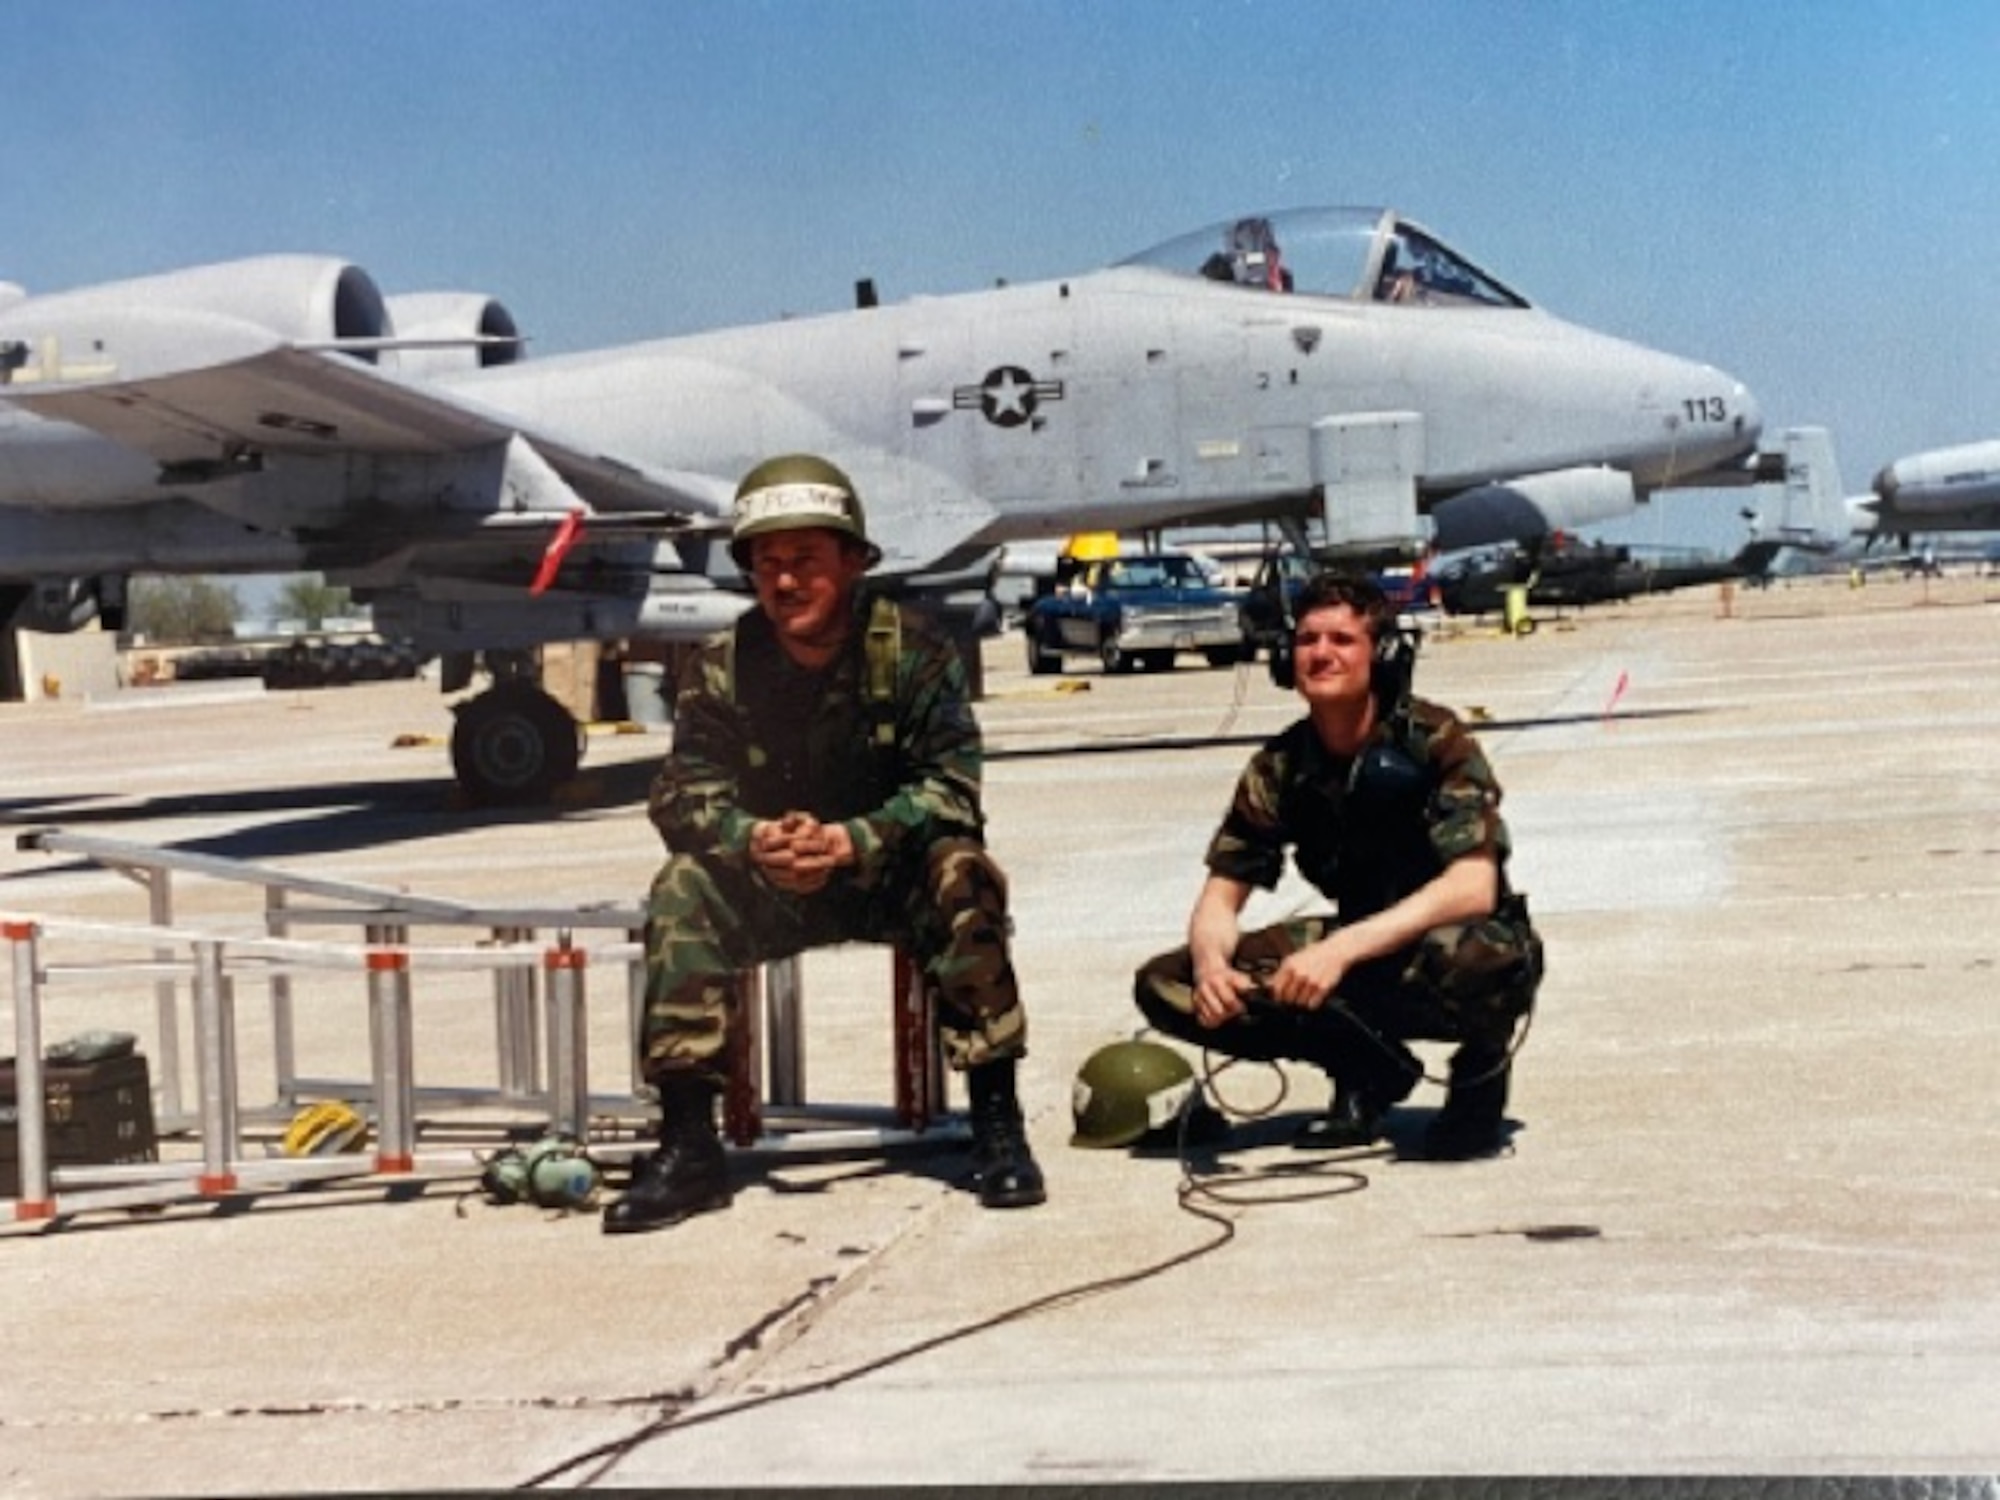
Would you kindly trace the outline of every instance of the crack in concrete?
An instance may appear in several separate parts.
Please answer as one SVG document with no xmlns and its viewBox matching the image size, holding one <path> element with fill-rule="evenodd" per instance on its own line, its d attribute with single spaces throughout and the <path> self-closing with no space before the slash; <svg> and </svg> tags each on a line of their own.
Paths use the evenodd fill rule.
<svg viewBox="0 0 2000 1500">
<path fill-rule="evenodd" d="M 623 1410 L 637 1407 L 674 1412 L 698 1399 L 693 1391 L 686 1390 L 607 1396 L 600 1395 L 444 1398 L 433 1400 L 333 1400 L 201 1408 L 173 1408 L 121 1413 L 66 1414 L 48 1417 L 0 1418 L 0 1432 L 137 1425 L 151 1423 L 356 1415 L 418 1415 L 469 1412 Z"/>
</svg>

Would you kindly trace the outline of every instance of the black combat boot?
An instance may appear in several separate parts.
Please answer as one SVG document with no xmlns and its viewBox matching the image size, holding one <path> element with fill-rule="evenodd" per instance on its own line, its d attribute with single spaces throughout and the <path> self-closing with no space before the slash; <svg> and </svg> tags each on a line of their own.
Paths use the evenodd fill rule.
<svg viewBox="0 0 2000 1500">
<path fill-rule="evenodd" d="M 1384 1136 L 1383 1122 L 1389 1110 L 1408 1096 L 1422 1075 L 1422 1064 L 1407 1047 L 1372 1035 L 1358 1039 L 1351 1035 L 1321 1041 L 1310 1060 L 1319 1063 L 1333 1078 L 1333 1098 L 1327 1111 L 1306 1121 L 1294 1134 L 1293 1145 L 1301 1149 L 1343 1149 L 1370 1146 Z"/>
<path fill-rule="evenodd" d="M 1294 1134 L 1293 1145 L 1301 1149 L 1338 1149 L 1368 1146 L 1383 1138 L 1383 1122 L 1389 1110 L 1407 1096 L 1414 1082 L 1414 1074 L 1409 1083 L 1387 1083 L 1380 1078 L 1351 1082 L 1336 1075 L 1332 1100 L 1327 1111 L 1304 1122 Z"/>
<path fill-rule="evenodd" d="M 1497 1154 L 1505 1144 L 1504 1116 L 1511 1066 L 1506 1049 L 1482 1043 L 1465 1043 L 1454 1054 L 1449 1065 L 1449 1090 L 1445 1104 L 1427 1128 L 1423 1140 L 1423 1156 L 1435 1160 L 1465 1160 Z"/>
<path fill-rule="evenodd" d="M 989 1208 L 1011 1208 L 1038 1205 L 1047 1199 L 1043 1176 L 1031 1153 L 1016 1092 L 1016 1064 L 1011 1058 L 974 1066 L 967 1074 L 972 1129 L 975 1180 L 982 1205 Z"/>
<path fill-rule="evenodd" d="M 671 1073 L 659 1080 L 662 1114 L 659 1149 L 636 1162 L 626 1192 L 603 1211 L 602 1228 L 607 1234 L 645 1231 L 673 1225 L 697 1213 L 725 1208 L 731 1200 L 726 1157 L 715 1122 L 716 1085 L 691 1073 Z"/>
</svg>

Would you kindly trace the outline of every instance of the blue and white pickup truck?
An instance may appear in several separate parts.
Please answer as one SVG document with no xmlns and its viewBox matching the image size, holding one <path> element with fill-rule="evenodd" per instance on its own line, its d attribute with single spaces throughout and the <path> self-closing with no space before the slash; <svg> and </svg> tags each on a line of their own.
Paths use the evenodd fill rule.
<svg viewBox="0 0 2000 1500">
<path fill-rule="evenodd" d="M 1150 553 L 1086 562 L 1071 578 L 1029 606 L 1022 619 L 1029 672 L 1041 676 L 1061 672 L 1066 655 L 1087 654 L 1095 656 L 1106 672 L 1119 673 L 1140 665 L 1150 671 L 1170 669 L 1180 651 L 1199 651 L 1211 666 L 1230 666 L 1255 654 L 1245 635 L 1239 592 L 1225 587 L 1194 557 L 1179 553 Z"/>
</svg>

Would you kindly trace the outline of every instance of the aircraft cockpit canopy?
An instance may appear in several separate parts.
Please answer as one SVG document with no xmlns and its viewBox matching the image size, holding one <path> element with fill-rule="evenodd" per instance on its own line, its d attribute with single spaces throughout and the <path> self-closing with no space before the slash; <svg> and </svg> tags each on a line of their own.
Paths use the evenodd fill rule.
<svg viewBox="0 0 2000 1500">
<path fill-rule="evenodd" d="M 1295 293 L 1431 307 L 1526 308 L 1529 302 L 1420 227 L 1378 208 L 1313 208 L 1242 217 L 1184 235 L 1117 263 L 1123 266 L 1142 266 L 1269 293 Z"/>
</svg>

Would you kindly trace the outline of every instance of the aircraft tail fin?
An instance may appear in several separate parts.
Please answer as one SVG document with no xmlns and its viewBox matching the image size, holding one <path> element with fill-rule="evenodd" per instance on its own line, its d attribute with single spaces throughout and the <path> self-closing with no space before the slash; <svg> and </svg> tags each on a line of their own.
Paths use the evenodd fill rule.
<svg viewBox="0 0 2000 1500">
<path fill-rule="evenodd" d="M 1822 427 L 1788 428 L 1782 436 L 1785 469 L 1777 516 L 1760 515 L 1760 529 L 1765 540 L 1812 550 L 1829 551 L 1847 540 L 1853 529 L 1830 432 Z"/>
</svg>

